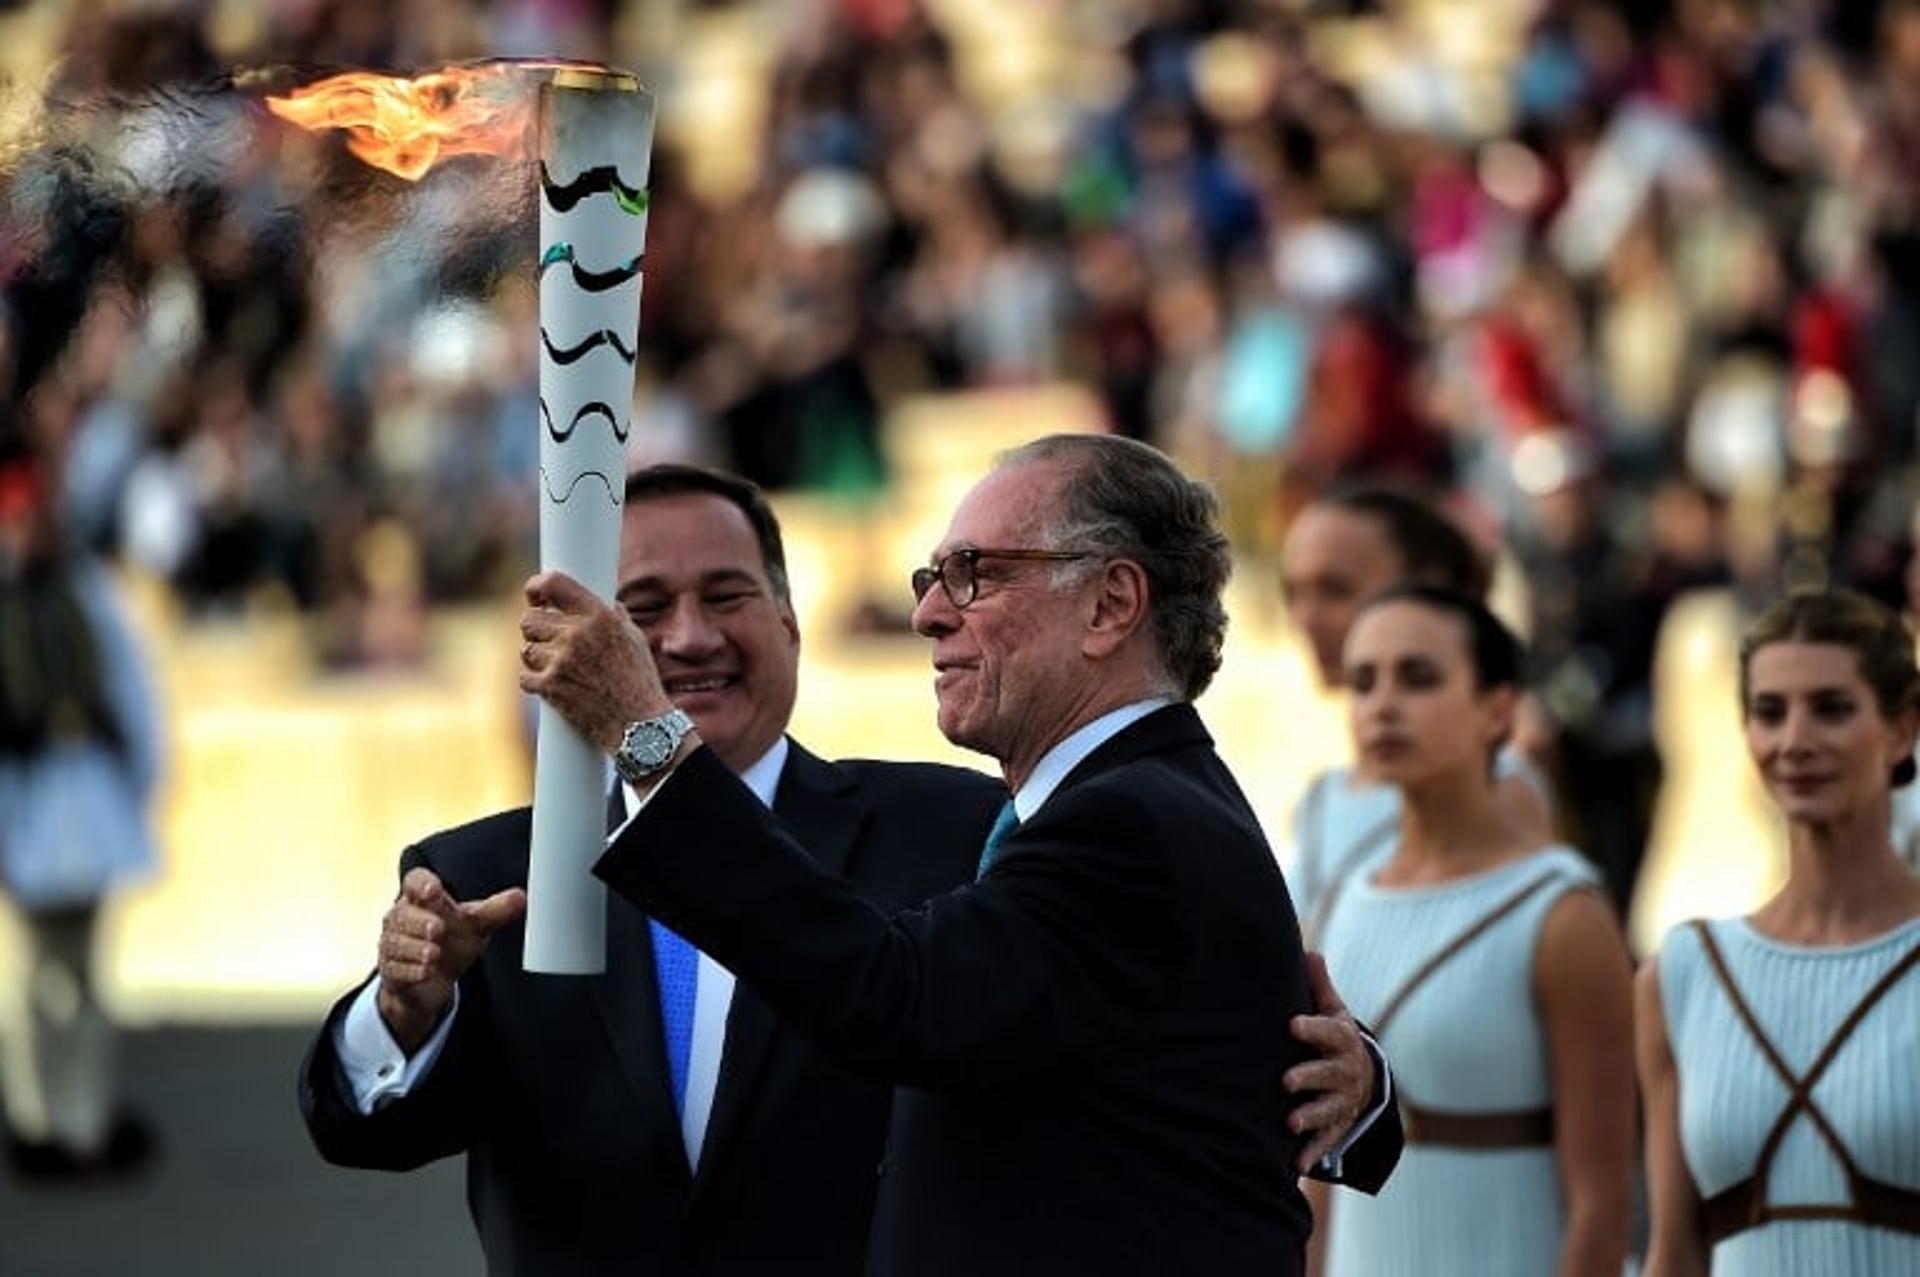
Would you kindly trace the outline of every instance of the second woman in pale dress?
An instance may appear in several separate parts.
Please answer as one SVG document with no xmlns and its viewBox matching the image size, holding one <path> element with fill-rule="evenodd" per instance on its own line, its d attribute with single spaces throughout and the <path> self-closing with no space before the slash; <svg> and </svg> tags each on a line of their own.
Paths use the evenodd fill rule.
<svg viewBox="0 0 1920 1277">
<path fill-rule="evenodd" d="M 1310 1271 L 1335 1277 L 1619 1277 L 1626 1254 L 1634 1120 L 1629 958 L 1616 920 L 1585 857 L 1516 826 L 1496 802 L 1493 760 L 1510 729 L 1519 690 L 1520 652 L 1514 637 L 1476 599 L 1429 587 L 1400 587 L 1365 605 L 1347 638 L 1344 671 L 1357 750 L 1369 772 L 1402 795 L 1399 821 L 1387 851 L 1351 877 L 1323 915 L 1319 944 L 1356 1017 L 1371 1026 L 1393 1063 L 1395 1095 L 1407 1129 L 1407 1153 L 1378 1198 L 1315 1188 L 1317 1222 Z"/>
<path fill-rule="evenodd" d="M 1324 687 L 1343 688 L 1342 654 L 1352 620 L 1372 595 L 1401 583 L 1432 584 L 1484 601 L 1491 583 L 1491 564 L 1466 531 L 1439 507 L 1409 492 L 1385 486 L 1361 485 L 1326 492 L 1300 512 L 1289 530 L 1283 551 L 1282 586 L 1289 617 L 1305 641 Z M 1289 890 L 1310 945 L 1325 901 L 1339 893 L 1341 883 L 1386 849 L 1399 822 L 1400 791 L 1368 773 L 1364 758 L 1352 766 L 1329 767 L 1312 777 L 1295 809 L 1287 871 Z M 1496 763 L 1496 800 L 1513 823 L 1546 836 L 1553 826 L 1549 782 L 1517 749 L 1500 750 Z"/>
</svg>

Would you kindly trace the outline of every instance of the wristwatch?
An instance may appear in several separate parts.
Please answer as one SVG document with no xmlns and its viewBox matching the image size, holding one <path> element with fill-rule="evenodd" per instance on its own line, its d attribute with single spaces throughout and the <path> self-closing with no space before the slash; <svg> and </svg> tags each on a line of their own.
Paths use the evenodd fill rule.
<svg viewBox="0 0 1920 1277">
<path fill-rule="evenodd" d="M 626 727 L 620 744 L 613 754 L 615 769 L 625 782 L 636 785 L 665 768 L 695 724 L 685 712 L 676 708 L 664 714 L 630 723 Z"/>
</svg>

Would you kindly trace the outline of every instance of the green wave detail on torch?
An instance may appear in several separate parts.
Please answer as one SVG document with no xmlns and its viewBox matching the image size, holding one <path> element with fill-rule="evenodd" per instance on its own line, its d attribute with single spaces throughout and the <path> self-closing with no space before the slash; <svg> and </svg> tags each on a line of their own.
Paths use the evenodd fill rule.
<svg viewBox="0 0 1920 1277">
<path fill-rule="evenodd" d="M 631 191 L 616 182 L 611 188 L 619 207 L 629 215 L 640 216 L 645 214 L 650 204 L 650 194 L 648 189 L 644 187 Z"/>
<path fill-rule="evenodd" d="M 574 250 L 570 243 L 562 241 L 554 244 L 547 249 L 543 255 L 540 264 L 542 270 L 548 266 L 560 262 L 572 262 L 574 255 Z"/>
</svg>

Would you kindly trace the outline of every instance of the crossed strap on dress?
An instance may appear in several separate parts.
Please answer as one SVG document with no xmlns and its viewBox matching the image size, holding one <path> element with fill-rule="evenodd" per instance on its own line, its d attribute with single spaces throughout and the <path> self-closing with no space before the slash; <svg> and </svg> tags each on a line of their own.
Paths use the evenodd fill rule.
<svg viewBox="0 0 1920 1277">
<path fill-rule="evenodd" d="M 1407 1143 L 1482 1149 L 1532 1147 L 1552 1144 L 1553 1118 L 1551 1107 L 1488 1113 L 1459 1113 L 1430 1110 L 1413 1103 L 1396 1083 Z M 1426 983 L 1440 968 L 1543 889 L 1566 878 L 1557 869 L 1540 876 L 1512 894 L 1456 936 L 1405 979 L 1393 993 L 1373 1025 L 1376 1038 L 1383 1041 L 1389 1025 L 1410 996 Z"/>
<path fill-rule="evenodd" d="M 1736 983 L 1711 932 L 1702 920 L 1690 923 L 1701 942 L 1715 976 L 1766 1059 L 1789 1089 L 1790 1099 L 1763 1141 L 1757 1166 L 1750 1176 L 1702 1202 L 1705 1234 L 1712 1245 L 1738 1233 L 1779 1220 L 1841 1219 L 1920 1236 L 1920 1192 L 1865 1175 L 1811 1094 L 1816 1084 L 1861 1021 L 1920 959 L 1920 944 L 1907 952 L 1869 990 L 1838 1027 L 1805 1075 L 1797 1077 L 1760 1025 Z M 1804 1111 L 1847 1175 L 1852 1204 L 1771 1204 L 1765 1189 L 1773 1162 L 1794 1119 Z"/>
</svg>

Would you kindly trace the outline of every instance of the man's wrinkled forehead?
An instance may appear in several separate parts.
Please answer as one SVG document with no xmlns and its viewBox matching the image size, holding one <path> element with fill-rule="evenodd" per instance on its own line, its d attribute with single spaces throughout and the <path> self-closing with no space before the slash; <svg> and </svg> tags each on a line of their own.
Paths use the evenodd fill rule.
<svg viewBox="0 0 1920 1277">
<path fill-rule="evenodd" d="M 962 548 L 1041 548 L 1042 535 L 1058 511 L 1061 475 L 1056 466 L 1045 462 L 1014 462 L 997 467 L 974 486 L 956 510 L 945 536 L 930 557 L 930 562 Z"/>
</svg>

